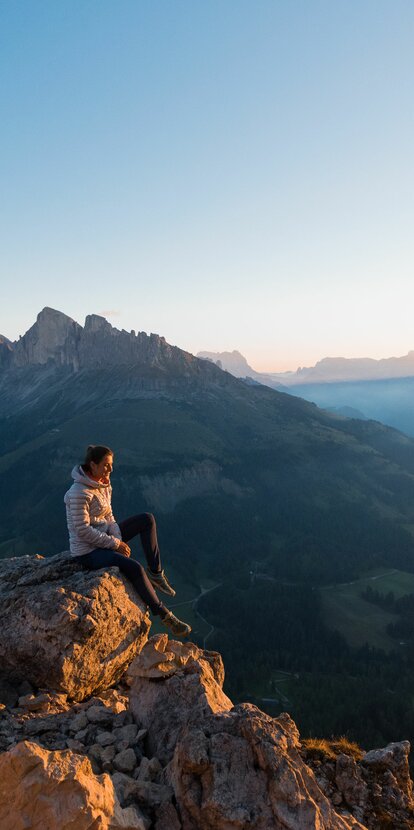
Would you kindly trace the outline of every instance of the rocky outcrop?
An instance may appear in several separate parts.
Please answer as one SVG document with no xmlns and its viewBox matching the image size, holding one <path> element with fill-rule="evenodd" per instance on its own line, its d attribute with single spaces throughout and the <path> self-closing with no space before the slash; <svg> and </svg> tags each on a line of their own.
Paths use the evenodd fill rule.
<svg viewBox="0 0 414 830">
<path fill-rule="evenodd" d="M 203 651 L 192 643 L 186 644 L 168 640 L 168 636 L 163 634 L 151 638 L 141 653 L 129 667 L 127 678 L 131 685 L 130 694 L 130 708 L 148 730 L 149 749 L 165 764 L 172 759 L 178 739 L 189 723 L 200 723 L 210 713 L 229 711 L 232 707 L 232 703 L 222 690 L 224 679 L 224 668 L 220 655 L 215 652 Z M 164 677 L 164 683 L 156 682 L 159 677 Z"/>
<path fill-rule="evenodd" d="M 117 684 L 79 702 L 70 701 L 66 693 L 32 687 L 26 679 L 20 686 L 20 697 L 11 703 L 10 687 L 0 687 L 8 702 L 0 701 L 0 825 L 3 830 L 75 830 L 251 830 L 411 830 L 414 825 L 414 801 L 408 762 L 409 743 L 403 742 L 353 758 L 342 751 L 324 760 L 308 755 L 293 721 L 286 713 L 272 719 L 251 704 L 233 705 L 223 691 L 224 669 L 221 656 L 190 643 L 178 643 L 163 635 L 151 636 Z M 82 606 L 82 598 L 100 597 L 100 591 L 107 590 L 106 603 L 114 590 L 123 589 L 117 601 L 125 602 L 126 589 L 116 572 L 106 575 L 118 584 L 116 589 L 97 572 L 94 590 L 73 590 L 73 563 L 60 556 L 48 562 L 39 558 L 28 581 L 37 600 L 45 588 L 45 573 L 50 573 L 52 598 L 59 600 L 53 584 L 71 585 L 71 613 Z M 14 561 L 7 563 L 10 590 L 15 576 L 17 590 L 26 585 L 24 568 L 19 577 Z M 89 654 L 98 672 L 97 654 L 102 646 L 100 640 L 95 640 L 96 655 Z M 47 635 L 40 621 L 39 647 Z"/>
<path fill-rule="evenodd" d="M 86 572 L 66 553 L 48 559 L 27 556 L 3 561 L 0 566 L 0 609 L 2 624 L 0 631 L 0 658 L 2 671 L 29 681 L 34 686 L 63 693 L 76 700 L 80 700 L 100 690 L 106 689 L 119 679 L 131 661 L 146 642 L 150 624 L 145 607 L 129 582 L 117 570 Z"/>
<path fill-rule="evenodd" d="M 180 809 L 183 830 L 215 830 L 221 828 L 240 830 L 248 827 L 254 830 L 298 830 L 303 827 L 325 830 L 365 830 L 353 816 L 340 816 L 320 789 L 312 772 L 301 759 L 299 735 L 293 722 L 286 714 L 274 720 L 250 704 L 240 704 L 231 711 L 208 716 L 198 724 L 190 725 L 177 744 L 169 775 Z"/>
<path fill-rule="evenodd" d="M 410 775 L 409 762 L 410 744 L 406 741 L 393 743 L 384 748 L 370 751 L 357 758 L 340 751 L 334 758 L 327 758 L 315 751 L 304 750 L 304 760 L 314 771 L 319 786 L 338 810 L 347 810 L 359 819 L 370 830 L 387 829 L 398 830 L 411 830 L 414 825 L 414 810 L 413 787 Z"/>
<path fill-rule="evenodd" d="M 54 828 L 61 830 L 134 830 L 148 830 L 149 824 L 136 806 L 121 808 L 111 779 L 106 773 L 99 776 L 93 774 L 89 760 L 69 751 L 47 751 L 35 743 L 21 742 L 9 752 L 0 756 L 0 825 L 3 830 L 42 830 Z"/>
</svg>

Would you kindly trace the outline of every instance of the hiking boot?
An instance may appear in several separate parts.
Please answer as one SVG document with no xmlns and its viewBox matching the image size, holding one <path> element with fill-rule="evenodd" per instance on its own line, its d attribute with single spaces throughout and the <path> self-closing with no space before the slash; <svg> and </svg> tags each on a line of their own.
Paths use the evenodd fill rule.
<svg viewBox="0 0 414 830">
<path fill-rule="evenodd" d="M 177 637 L 184 637 L 188 636 L 191 632 L 191 626 L 180 620 L 170 611 L 167 611 L 166 615 L 160 618 L 163 625 L 173 634 Z"/>
<path fill-rule="evenodd" d="M 153 587 L 166 594 L 170 596 L 175 596 L 176 592 L 169 583 L 165 575 L 164 570 L 156 573 L 151 571 L 149 567 L 146 570 L 149 579 Z"/>
</svg>

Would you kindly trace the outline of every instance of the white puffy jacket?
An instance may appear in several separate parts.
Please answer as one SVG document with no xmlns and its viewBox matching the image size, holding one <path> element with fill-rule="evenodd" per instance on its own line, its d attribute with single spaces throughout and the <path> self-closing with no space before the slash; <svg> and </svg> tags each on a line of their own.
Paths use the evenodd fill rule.
<svg viewBox="0 0 414 830">
<path fill-rule="evenodd" d="M 76 556 L 85 554 L 96 548 L 118 549 L 121 538 L 121 533 L 112 512 L 111 501 L 112 488 L 110 484 L 105 484 L 90 479 L 81 466 L 77 466 L 71 471 L 74 482 L 64 497 L 66 508 L 70 547 L 71 554 Z"/>
</svg>

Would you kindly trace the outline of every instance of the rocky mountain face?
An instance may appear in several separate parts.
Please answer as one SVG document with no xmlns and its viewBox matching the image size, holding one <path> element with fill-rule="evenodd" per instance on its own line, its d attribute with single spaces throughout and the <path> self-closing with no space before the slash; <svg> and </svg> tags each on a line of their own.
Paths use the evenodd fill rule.
<svg viewBox="0 0 414 830">
<path fill-rule="evenodd" d="M 88 574 L 76 571 L 75 563 L 62 554 L 47 561 L 33 557 L 3 562 L 0 571 L 2 612 L 19 608 L 26 621 L 27 652 L 38 653 L 38 665 L 33 659 L 24 666 L 17 638 L 13 645 L 0 644 L 0 655 L 7 655 L 8 669 L 2 664 L 0 719 L 0 825 L 3 830 L 73 830 L 236 830 L 383 830 L 409 830 L 414 824 L 414 801 L 408 763 L 409 744 L 404 742 L 362 754 L 358 761 L 343 753 L 326 762 L 310 758 L 301 743 L 298 730 L 287 713 L 273 719 L 251 704 L 234 705 L 222 691 L 224 668 L 219 654 L 168 639 L 166 634 L 149 637 L 147 621 L 137 647 L 129 648 L 138 622 L 144 618 L 139 600 L 116 569 Z M 59 639 L 66 671 L 52 674 L 47 685 L 48 667 Z M 115 673 L 104 681 L 98 666 L 116 661 Z M 41 597 L 38 610 L 27 591 L 30 583 Z M 97 682 L 93 683 L 88 662 L 94 667 Z M 110 628 L 105 622 L 109 615 L 114 617 Z M 85 675 L 78 669 L 84 660 Z M 122 669 L 116 657 L 122 653 Z M 17 677 L 19 669 L 25 680 Z"/>
<path fill-rule="evenodd" d="M 87 315 L 84 328 L 62 312 L 46 307 L 39 313 L 35 324 L 17 341 L 12 343 L 4 338 L 0 343 L 0 366 L 8 370 L 29 366 L 33 367 L 51 364 L 57 367 L 67 367 L 73 371 L 84 369 L 122 365 L 143 365 L 160 368 L 170 367 L 177 371 L 197 371 L 198 361 L 191 355 L 167 343 L 165 338 L 152 334 L 121 331 L 111 326 L 105 318 L 95 314 Z"/>
</svg>

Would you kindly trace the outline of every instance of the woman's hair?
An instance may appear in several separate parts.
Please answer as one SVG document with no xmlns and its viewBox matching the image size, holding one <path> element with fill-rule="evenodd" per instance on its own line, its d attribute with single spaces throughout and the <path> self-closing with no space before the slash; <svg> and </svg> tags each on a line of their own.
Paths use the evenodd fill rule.
<svg viewBox="0 0 414 830">
<path fill-rule="evenodd" d="M 90 465 L 91 461 L 97 464 L 103 459 L 105 455 L 114 455 L 113 451 L 109 447 L 101 445 L 89 445 L 87 448 L 82 466 L 86 471 L 90 471 Z"/>
</svg>

